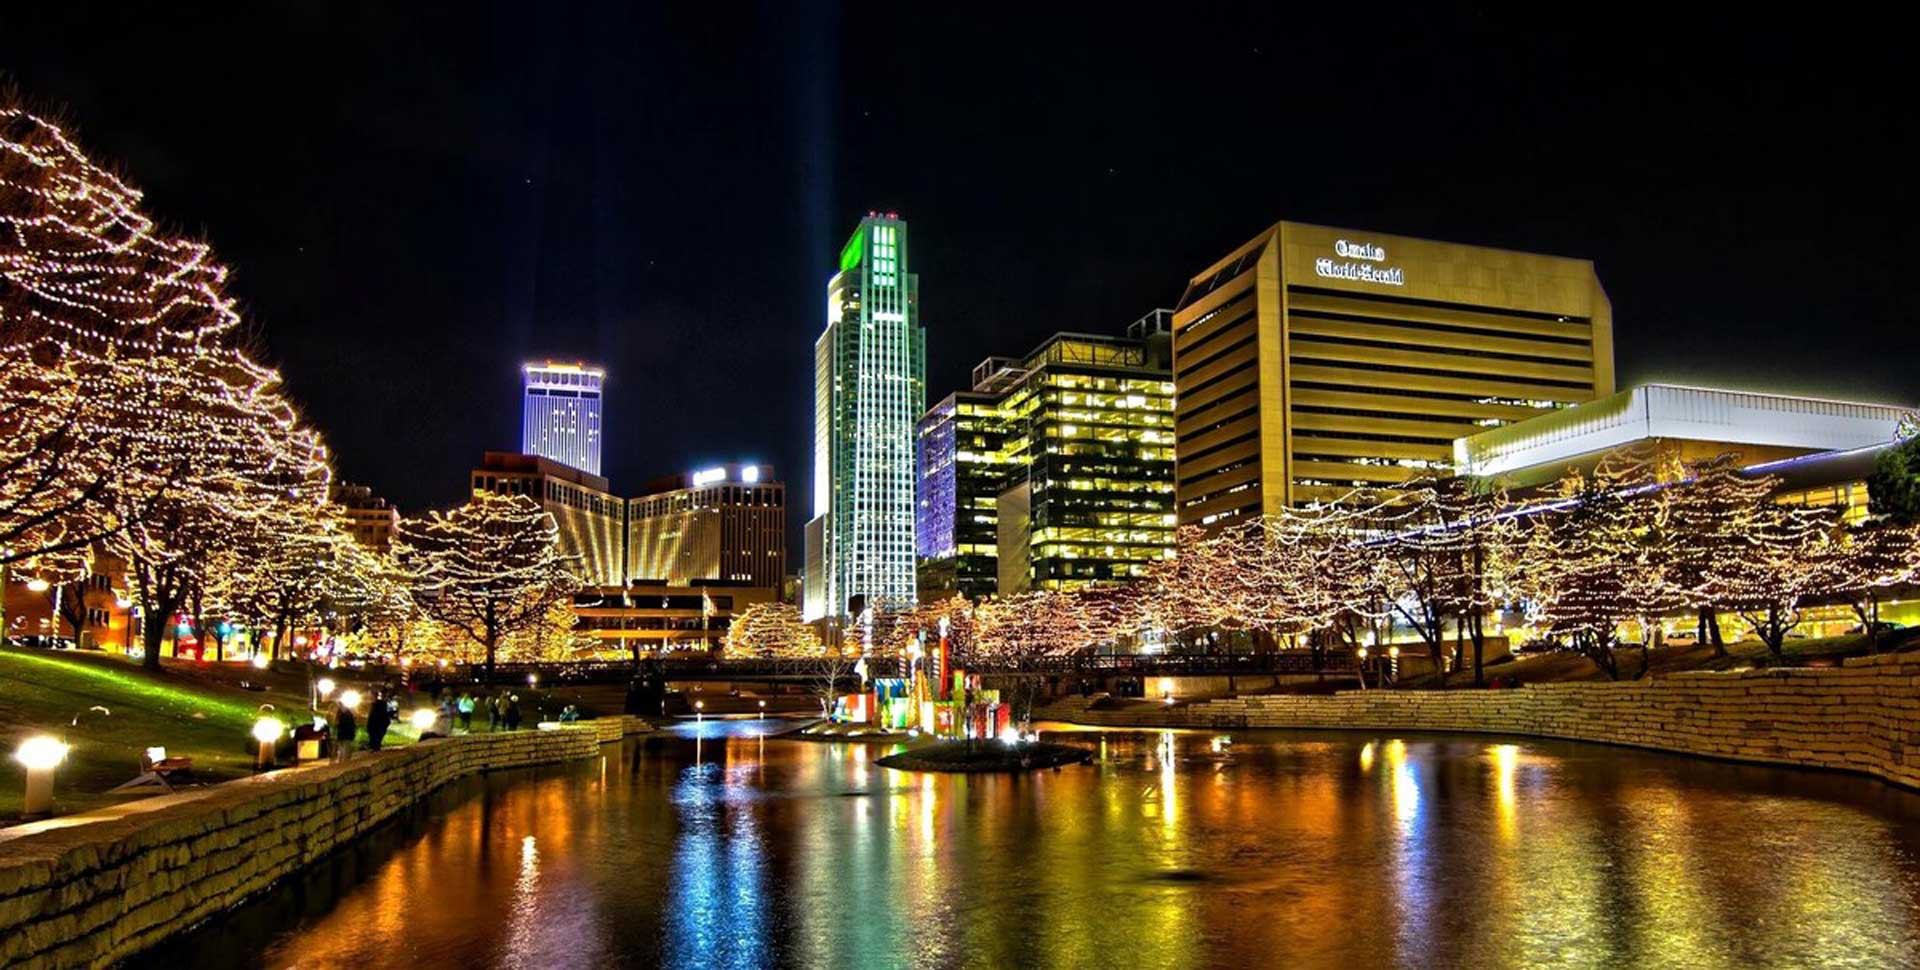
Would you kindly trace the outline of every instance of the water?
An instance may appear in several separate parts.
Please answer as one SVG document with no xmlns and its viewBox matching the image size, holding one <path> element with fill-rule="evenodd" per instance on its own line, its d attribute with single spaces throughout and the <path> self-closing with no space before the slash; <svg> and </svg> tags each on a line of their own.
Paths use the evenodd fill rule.
<svg viewBox="0 0 1920 970">
<path fill-rule="evenodd" d="M 456 786 L 375 838 L 142 961 L 147 966 L 314 968 L 907 967 L 1890 967 L 1920 962 L 1920 797 L 1862 778 L 1715 763 L 1609 747 L 1538 741 L 1363 733 L 1241 732 L 1223 760 L 1204 733 L 1068 733 L 1049 736 L 1100 749 L 1096 765 L 1021 777 L 909 775 L 873 765 L 888 747 L 758 740 L 751 725 L 710 723 L 606 748 L 606 758 L 557 769 L 494 775 Z"/>
</svg>

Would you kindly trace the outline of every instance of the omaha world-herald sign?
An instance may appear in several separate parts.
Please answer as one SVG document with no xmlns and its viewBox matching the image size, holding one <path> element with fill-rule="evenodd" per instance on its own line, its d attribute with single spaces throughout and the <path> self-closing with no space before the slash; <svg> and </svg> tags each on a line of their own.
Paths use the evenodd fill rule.
<svg viewBox="0 0 1920 970">
<path fill-rule="evenodd" d="M 1334 243 L 1335 258 L 1321 257 L 1315 260 L 1314 267 L 1317 277 L 1341 279 L 1392 286 L 1404 286 L 1404 271 L 1399 267 L 1389 267 L 1378 265 L 1386 260 L 1387 254 L 1383 247 L 1370 243 L 1357 243 L 1338 238 Z"/>
</svg>

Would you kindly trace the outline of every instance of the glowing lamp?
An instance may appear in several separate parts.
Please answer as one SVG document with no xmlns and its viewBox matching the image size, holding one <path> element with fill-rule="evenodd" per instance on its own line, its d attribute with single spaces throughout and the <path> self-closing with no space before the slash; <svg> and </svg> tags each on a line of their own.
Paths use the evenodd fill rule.
<svg viewBox="0 0 1920 970">
<path fill-rule="evenodd" d="M 399 665 L 403 668 L 409 667 L 411 664 L 411 657 L 402 657 L 399 662 Z"/>
<path fill-rule="evenodd" d="M 530 687 L 537 685 L 538 677 L 536 673 L 529 673 L 527 679 Z"/>
<path fill-rule="evenodd" d="M 1391 646 L 1389 649 L 1389 655 L 1390 659 L 1397 660 L 1400 654 L 1400 648 L 1396 646 Z"/>
<path fill-rule="evenodd" d="M 308 642 L 308 638 L 303 634 L 299 634 L 294 637 L 294 642 L 296 646 L 305 646 Z"/>
<path fill-rule="evenodd" d="M 415 710 L 410 716 L 409 721 L 417 731 L 424 733 L 432 729 L 437 719 L 437 714 L 433 709 L 423 707 Z"/>
<path fill-rule="evenodd" d="M 1020 735 L 1017 729 L 1009 726 L 1001 730 L 999 736 L 999 740 L 1004 744 L 1011 746 L 1016 745 L 1020 740 Z"/>
<path fill-rule="evenodd" d="M 321 700 L 325 700 L 331 696 L 336 688 L 335 682 L 331 678 L 323 677 L 316 682 L 315 687 L 317 695 Z"/>
<path fill-rule="evenodd" d="M 116 608 L 123 609 L 129 609 L 132 605 L 132 600 L 123 595 L 115 596 L 115 601 Z"/>
<path fill-rule="evenodd" d="M 36 735 L 26 740 L 16 749 L 14 757 L 26 770 L 26 783 L 23 804 L 23 814 L 30 818 L 48 814 L 52 806 L 53 774 L 55 768 L 63 761 L 70 747 L 60 739 L 47 735 Z"/>
<path fill-rule="evenodd" d="M 1364 661 L 1366 660 L 1369 652 L 1366 647 L 1363 646 L 1358 648 L 1356 652 L 1359 660 Z"/>
<path fill-rule="evenodd" d="M 704 700 L 694 702 L 696 710 L 704 710 Z"/>
<path fill-rule="evenodd" d="M 359 691 L 352 689 L 348 689 L 341 692 L 339 699 L 339 703 L 349 709 L 356 709 L 359 705 L 362 698 Z"/>
<path fill-rule="evenodd" d="M 256 652 L 250 661 L 253 667 L 257 669 L 264 670 L 268 668 L 270 664 L 270 659 L 268 655 Z"/>
<path fill-rule="evenodd" d="M 51 588 L 51 584 L 43 578 L 36 577 L 27 581 L 26 585 L 29 590 L 36 593 L 40 593 L 45 592 Z"/>
<path fill-rule="evenodd" d="M 14 759 L 30 771 L 49 771 L 56 767 L 63 761 L 69 750 L 69 745 L 58 739 L 49 735 L 36 735 L 23 742 L 15 751 Z"/>
<path fill-rule="evenodd" d="M 277 719 L 263 717 L 257 721 L 251 730 L 252 735 L 258 743 L 255 771 L 263 771 L 271 769 L 274 764 L 274 745 L 284 732 L 284 725 Z"/>
</svg>

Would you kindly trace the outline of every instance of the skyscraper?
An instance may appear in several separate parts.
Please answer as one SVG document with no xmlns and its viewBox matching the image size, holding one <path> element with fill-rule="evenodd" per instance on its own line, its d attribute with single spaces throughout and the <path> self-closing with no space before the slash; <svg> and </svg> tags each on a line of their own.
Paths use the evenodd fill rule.
<svg viewBox="0 0 1920 970">
<path fill-rule="evenodd" d="M 816 344 L 815 443 L 813 485 L 814 516 L 806 528 L 806 568 L 803 610 L 808 618 L 849 615 L 857 601 L 876 606 L 909 606 L 915 599 L 914 426 L 924 409 L 924 331 L 919 323 L 916 274 L 909 272 L 907 226 L 894 212 L 865 217 L 840 253 L 839 270 L 828 282 L 826 327 Z"/>
<path fill-rule="evenodd" d="M 596 476 L 600 473 L 602 432 L 601 399 L 605 371 L 582 364 L 549 363 L 524 365 L 523 453 L 543 457 Z"/>
</svg>

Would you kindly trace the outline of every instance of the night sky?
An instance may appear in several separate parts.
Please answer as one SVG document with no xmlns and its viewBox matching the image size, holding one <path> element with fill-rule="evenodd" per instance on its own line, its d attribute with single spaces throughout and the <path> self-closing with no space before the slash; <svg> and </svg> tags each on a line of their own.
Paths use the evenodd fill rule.
<svg viewBox="0 0 1920 970">
<path fill-rule="evenodd" d="M 722 460 L 771 460 L 788 481 L 795 530 L 810 505 L 811 346 L 822 327 L 829 261 L 863 212 L 894 209 L 909 220 L 929 342 L 930 402 L 961 386 L 980 357 L 1022 352 L 1055 330 L 1111 331 L 1177 297 L 1186 278 L 1281 217 L 1593 259 L 1614 304 L 1621 384 L 1673 378 L 1920 404 L 1913 252 L 1914 106 L 1898 30 L 1831 34 L 1802 22 L 1690 23 L 1589 6 L 1580 22 L 1542 23 L 1538 13 L 1340 4 L 1322 22 L 1260 6 L 1195 14 L 1187 3 L 1126 16 L 1115 6 L 692 4 L 269 3 L 210 10 L 68 0 L 0 11 L 0 73 L 36 105 L 62 112 L 94 156 L 120 165 L 165 222 L 211 240 L 293 394 L 328 436 L 343 477 L 370 484 L 409 512 L 457 501 L 482 450 L 518 447 L 518 363 L 548 355 L 608 367 L 606 472 L 623 495 L 652 477 Z"/>
</svg>

